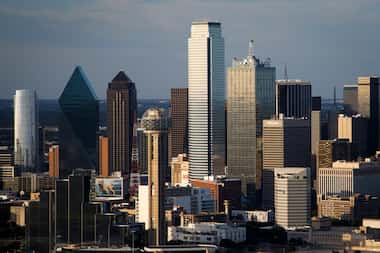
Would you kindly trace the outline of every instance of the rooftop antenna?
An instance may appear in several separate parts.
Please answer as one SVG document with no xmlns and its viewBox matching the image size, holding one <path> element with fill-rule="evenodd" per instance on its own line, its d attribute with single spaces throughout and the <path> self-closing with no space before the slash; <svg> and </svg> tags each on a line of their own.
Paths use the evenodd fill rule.
<svg viewBox="0 0 380 253">
<path fill-rule="evenodd" d="M 336 86 L 334 86 L 333 95 L 334 93 L 334 106 L 336 106 Z"/>
<path fill-rule="evenodd" d="M 285 79 L 287 83 L 288 81 L 288 76 L 287 65 L 285 62 L 284 73 L 284 81 Z"/>
<path fill-rule="evenodd" d="M 253 57 L 253 52 L 254 54 L 253 48 L 254 40 L 250 40 L 249 43 L 248 55 L 249 57 Z"/>
</svg>

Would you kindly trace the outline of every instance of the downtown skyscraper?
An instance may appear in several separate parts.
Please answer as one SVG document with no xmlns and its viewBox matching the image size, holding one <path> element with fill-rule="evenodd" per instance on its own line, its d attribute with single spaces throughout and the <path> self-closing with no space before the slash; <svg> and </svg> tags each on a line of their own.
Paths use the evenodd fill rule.
<svg viewBox="0 0 380 253">
<path fill-rule="evenodd" d="M 289 80 L 276 80 L 276 115 L 282 114 L 286 117 L 303 118 L 311 119 L 312 103 L 312 89 L 310 81 L 296 80 Z"/>
<path fill-rule="evenodd" d="M 81 67 L 77 66 L 74 71 L 62 93 L 59 99 L 59 103 L 61 110 L 61 114 L 59 126 L 59 136 L 60 144 L 59 148 L 60 166 L 60 177 L 66 177 L 71 174 L 72 170 L 76 168 L 92 169 L 96 169 L 96 144 L 97 140 L 96 135 L 98 128 L 99 107 L 97 97 L 89 81 L 85 75 Z"/>
<path fill-rule="evenodd" d="M 225 144 L 225 125 L 224 102 L 225 73 L 224 58 L 224 38 L 222 37 L 221 24 L 218 22 L 198 21 L 200 22 L 193 22 L 191 28 L 191 34 L 188 40 L 188 84 L 189 92 L 188 96 L 189 132 L 188 136 L 189 140 L 189 159 L 190 169 L 189 173 L 190 179 L 202 179 L 206 176 L 211 176 L 220 174 L 224 174 Z"/>
<path fill-rule="evenodd" d="M 38 115 L 37 96 L 35 91 L 29 90 L 16 90 L 16 93 L 14 97 L 14 153 L 15 165 L 27 170 L 32 169 L 36 169 L 38 166 L 39 157 L 38 140 Z"/>
<path fill-rule="evenodd" d="M 136 112 L 137 108 L 136 91 L 135 85 L 123 71 L 120 71 L 109 84 L 107 92 L 107 129 L 109 141 L 109 161 L 110 165 L 109 168 L 110 172 L 120 171 L 123 175 L 127 175 L 129 176 L 131 168 L 131 158 L 133 138 L 133 127 L 137 117 Z"/>
<path fill-rule="evenodd" d="M 367 141 L 368 140 L 367 146 L 368 150 L 367 149 L 368 155 L 374 155 L 380 146 L 379 124 L 380 120 L 379 109 L 379 91 L 380 81 L 379 77 L 373 76 L 368 76 L 364 77 L 358 77 L 358 96 L 357 100 L 358 104 L 358 113 L 364 117 L 368 119 Z"/>
<path fill-rule="evenodd" d="M 248 57 L 242 60 L 233 60 L 232 67 L 228 68 L 227 79 L 227 144 L 227 166 L 228 164 L 227 176 L 241 179 L 242 191 L 250 201 L 254 203 L 256 187 L 256 110 L 256 60 L 252 55 L 248 55 Z"/>
<path fill-rule="evenodd" d="M 175 158 L 180 154 L 187 153 L 188 147 L 188 136 L 187 138 L 188 130 L 187 126 L 188 124 L 188 88 L 172 88 L 171 90 L 170 113 L 171 117 L 170 138 L 170 151 L 169 158 Z"/>
</svg>

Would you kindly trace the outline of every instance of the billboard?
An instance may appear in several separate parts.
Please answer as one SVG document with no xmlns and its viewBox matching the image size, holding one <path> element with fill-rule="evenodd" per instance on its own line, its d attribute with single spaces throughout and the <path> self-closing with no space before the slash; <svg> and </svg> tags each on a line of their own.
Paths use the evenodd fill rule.
<svg viewBox="0 0 380 253">
<path fill-rule="evenodd" d="M 102 200 L 106 201 L 111 200 L 122 200 L 123 198 L 123 178 L 121 177 L 97 177 L 95 181 L 95 186 L 96 200 Z"/>
</svg>

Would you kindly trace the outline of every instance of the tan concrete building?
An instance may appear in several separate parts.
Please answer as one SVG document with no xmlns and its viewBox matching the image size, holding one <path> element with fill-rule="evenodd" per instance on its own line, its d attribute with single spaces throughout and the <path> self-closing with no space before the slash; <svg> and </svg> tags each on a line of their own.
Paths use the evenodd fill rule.
<svg viewBox="0 0 380 253">
<path fill-rule="evenodd" d="M 349 221 L 353 220 L 353 210 L 355 203 L 355 198 L 353 197 L 348 197 L 344 198 L 338 197 L 329 197 L 322 199 L 323 198 L 318 198 L 318 216 L 321 217 L 328 217 L 339 220 L 344 220 Z"/>
<path fill-rule="evenodd" d="M 189 162 L 187 157 L 186 154 L 180 154 L 176 157 L 173 157 L 171 163 L 171 184 L 174 185 L 188 185 L 189 183 L 189 175 L 188 177 L 189 169 Z"/>
</svg>

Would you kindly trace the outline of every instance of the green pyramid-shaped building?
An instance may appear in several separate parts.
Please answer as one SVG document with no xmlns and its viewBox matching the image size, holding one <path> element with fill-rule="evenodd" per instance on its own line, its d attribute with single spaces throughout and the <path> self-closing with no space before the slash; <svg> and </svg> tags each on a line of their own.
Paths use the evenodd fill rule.
<svg viewBox="0 0 380 253">
<path fill-rule="evenodd" d="M 61 95 L 59 99 L 59 103 L 61 110 L 61 115 L 59 128 L 60 136 L 60 177 L 66 177 L 71 174 L 72 170 L 76 168 L 91 169 L 96 169 L 96 135 L 98 128 L 99 106 L 97 97 L 89 81 L 83 71 L 78 65 L 75 69 Z"/>
</svg>

